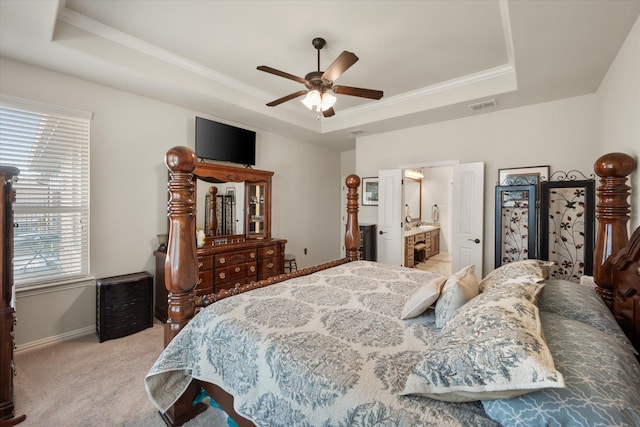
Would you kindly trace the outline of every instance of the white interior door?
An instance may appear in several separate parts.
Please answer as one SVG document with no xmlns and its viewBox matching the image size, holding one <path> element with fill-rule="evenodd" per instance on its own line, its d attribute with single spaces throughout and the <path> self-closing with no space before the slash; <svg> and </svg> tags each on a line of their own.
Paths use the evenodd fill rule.
<svg viewBox="0 0 640 427">
<path fill-rule="evenodd" d="M 377 256 L 378 262 L 394 265 L 402 265 L 402 214 L 403 210 L 402 169 L 394 169 L 392 170 L 380 170 L 378 174 L 378 215 Z"/>
<path fill-rule="evenodd" d="M 453 172 L 453 201 L 452 230 L 452 271 L 455 272 L 468 265 L 475 264 L 476 277 L 483 278 L 483 249 L 484 177 L 484 162 L 455 165 Z"/>
</svg>

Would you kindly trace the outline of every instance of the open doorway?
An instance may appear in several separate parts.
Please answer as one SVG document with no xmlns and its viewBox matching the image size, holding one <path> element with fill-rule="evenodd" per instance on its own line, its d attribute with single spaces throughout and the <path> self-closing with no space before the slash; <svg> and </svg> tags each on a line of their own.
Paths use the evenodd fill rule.
<svg viewBox="0 0 640 427">
<path fill-rule="evenodd" d="M 404 237 L 405 243 L 405 265 L 411 264 L 415 268 L 425 271 L 429 271 L 445 275 L 450 275 L 452 270 L 451 244 L 452 238 L 452 224 L 453 180 L 453 165 L 429 166 L 407 168 L 403 170 L 405 179 L 403 188 L 406 214 L 405 219 Z M 406 252 L 413 250 L 413 254 Z"/>
<path fill-rule="evenodd" d="M 445 242 L 447 246 L 446 251 L 451 254 L 451 271 L 459 271 L 462 267 L 474 264 L 477 275 L 481 276 L 483 271 L 483 225 L 484 163 L 480 162 L 471 163 L 445 162 L 433 165 L 414 165 L 397 169 L 379 170 L 378 174 L 377 247 L 378 262 L 409 267 L 414 267 L 416 254 L 415 242 L 427 244 L 426 234 L 435 235 L 436 240 L 441 233 L 431 233 L 435 227 L 421 220 L 416 222 L 411 217 L 408 222 L 404 213 L 405 207 L 403 185 L 403 169 L 412 168 L 437 167 L 450 166 L 453 171 L 452 185 L 444 185 L 452 190 L 445 193 L 452 200 L 446 204 L 451 207 L 445 217 L 451 218 L 450 239 Z M 442 210 L 439 205 L 439 222 L 442 222 Z M 431 207 L 425 211 L 430 211 Z"/>
</svg>

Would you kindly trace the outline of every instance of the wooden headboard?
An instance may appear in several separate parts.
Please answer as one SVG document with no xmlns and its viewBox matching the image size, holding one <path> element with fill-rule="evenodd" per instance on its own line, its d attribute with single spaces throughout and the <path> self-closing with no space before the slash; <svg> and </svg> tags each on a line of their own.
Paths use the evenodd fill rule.
<svg viewBox="0 0 640 427">
<path fill-rule="evenodd" d="M 601 185 L 597 189 L 598 202 L 596 206 L 596 217 L 598 221 L 598 228 L 594 253 L 594 279 L 597 291 L 611 310 L 624 331 L 640 353 L 640 227 L 636 229 L 629 242 L 627 231 L 627 223 L 630 218 L 630 207 L 628 200 L 631 188 L 627 183 L 627 177 L 635 170 L 636 162 L 632 157 L 623 153 L 611 153 L 602 156 L 594 163 L 594 171 L 600 178 Z"/>
</svg>

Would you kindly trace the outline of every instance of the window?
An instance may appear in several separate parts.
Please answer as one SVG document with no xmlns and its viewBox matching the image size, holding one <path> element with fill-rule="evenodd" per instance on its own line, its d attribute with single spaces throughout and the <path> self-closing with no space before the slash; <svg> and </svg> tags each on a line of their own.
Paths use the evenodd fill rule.
<svg viewBox="0 0 640 427">
<path fill-rule="evenodd" d="M 2 95 L 0 99 L 0 164 L 19 168 L 20 172 L 13 186 L 16 192 L 16 201 L 14 205 L 14 223 L 18 225 L 14 230 L 14 279 L 16 287 L 88 277 L 89 271 L 89 143 L 91 113 L 76 111 Z"/>
</svg>

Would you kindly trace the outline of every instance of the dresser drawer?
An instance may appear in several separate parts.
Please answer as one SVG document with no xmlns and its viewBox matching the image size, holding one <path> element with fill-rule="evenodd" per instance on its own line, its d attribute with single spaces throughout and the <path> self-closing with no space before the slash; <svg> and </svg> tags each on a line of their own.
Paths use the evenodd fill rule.
<svg viewBox="0 0 640 427">
<path fill-rule="evenodd" d="M 199 281 L 198 288 L 205 286 L 209 286 L 210 287 L 213 283 L 213 274 L 212 270 L 207 270 L 209 271 L 200 271 L 199 274 Z"/>
<path fill-rule="evenodd" d="M 242 279 L 241 280 L 231 281 L 218 284 L 215 285 L 215 291 L 216 293 L 222 290 L 229 289 L 231 289 L 239 287 L 246 283 L 249 283 Z"/>
<path fill-rule="evenodd" d="M 216 254 L 215 257 L 214 264 L 216 268 L 223 267 L 231 265 L 240 264 L 250 262 L 256 260 L 256 249 L 250 249 L 246 250 L 221 254 Z"/>
<path fill-rule="evenodd" d="M 208 270 L 212 270 L 213 266 L 213 256 L 206 256 L 204 257 L 198 257 L 199 265 L 199 270 L 202 271 Z"/>
<path fill-rule="evenodd" d="M 248 281 L 255 280 L 255 276 L 257 275 L 257 261 L 253 261 L 255 262 L 247 263 L 246 268 L 246 274 L 248 277 Z"/>
<path fill-rule="evenodd" d="M 279 247 L 275 245 L 271 246 L 269 246 L 261 248 L 258 249 L 258 259 L 261 260 L 268 258 L 275 257 L 279 255 Z"/>
<path fill-rule="evenodd" d="M 240 281 L 243 283 L 244 279 L 247 275 L 247 268 L 246 264 L 239 264 L 230 266 L 216 269 L 214 278 L 216 285 L 226 282 L 241 279 Z"/>
<path fill-rule="evenodd" d="M 203 282 L 197 285 L 195 289 L 196 291 L 196 295 L 200 296 L 212 293 L 214 288 L 213 283 L 210 281 L 206 283 Z"/>
<path fill-rule="evenodd" d="M 258 261 L 258 280 L 262 280 L 270 277 L 275 276 L 280 274 L 282 270 L 279 264 L 279 258 L 271 258 Z"/>
</svg>

